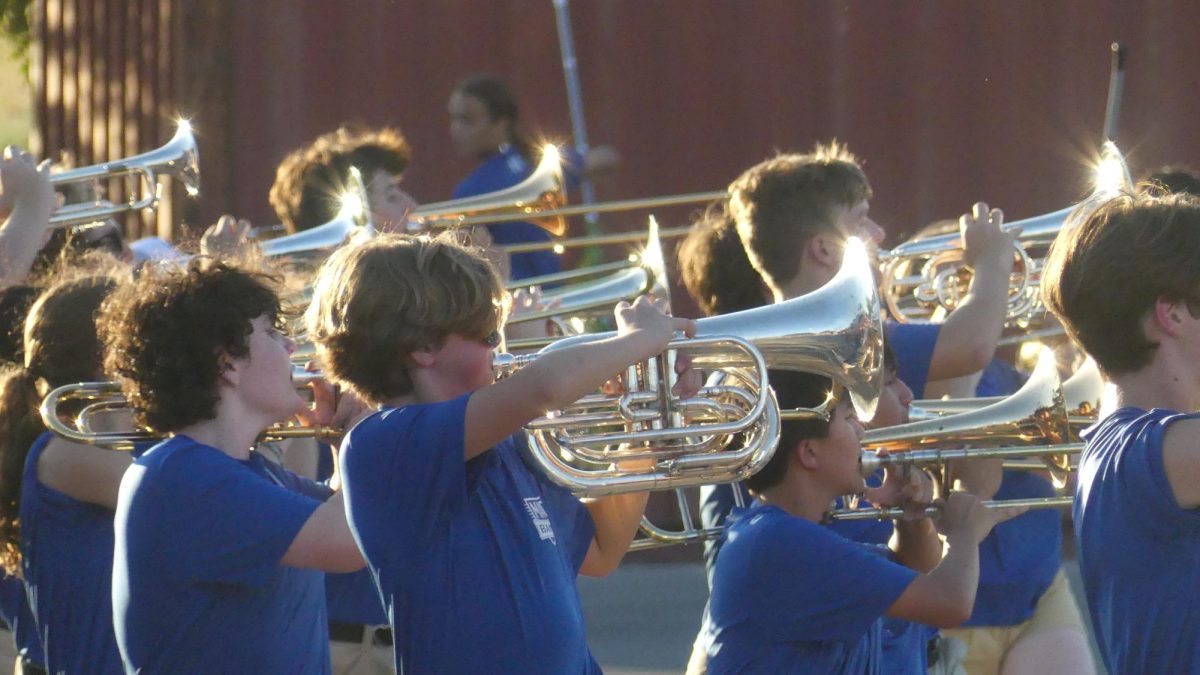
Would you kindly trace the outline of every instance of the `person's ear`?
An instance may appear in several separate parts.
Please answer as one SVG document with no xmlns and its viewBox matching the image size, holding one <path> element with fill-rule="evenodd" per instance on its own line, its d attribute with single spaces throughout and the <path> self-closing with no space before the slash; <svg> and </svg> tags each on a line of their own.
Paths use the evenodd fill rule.
<svg viewBox="0 0 1200 675">
<path fill-rule="evenodd" d="M 218 363 L 219 381 L 229 386 L 237 386 L 240 379 L 240 372 L 237 361 L 233 359 L 226 353 L 222 351 L 218 355 L 217 359 Z"/>
<path fill-rule="evenodd" d="M 409 353 L 409 359 L 414 365 L 420 368 L 428 368 L 432 366 L 436 363 L 437 351 L 430 348 L 422 348 Z"/>
<path fill-rule="evenodd" d="M 803 468 L 809 471 L 814 471 L 818 469 L 820 464 L 819 457 L 814 446 L 811 441 L 806 439 L 799 442 L 792 450 L 793 456 Z"/>
<path fill-rule="evenodd" d="M 807 253 L 810 258 L 824 267 L 840 268 L 841 260 L 841 242 L 836 240 L 830 233 L 820 233 L 813 236 L 807 248 Z"/>
<path fill-rule="evenodd" d="M 1152 340 L 1158 335 L 1177 337 L 1180 333 L 1184 320 L 1185 312 L 1190 318 L 1190 311 L 1187 307 L 1185 302 L 1161 297 L 1156 300 L 1152 311 L 1145 325 L 1147 337 Z"/>
</svg>

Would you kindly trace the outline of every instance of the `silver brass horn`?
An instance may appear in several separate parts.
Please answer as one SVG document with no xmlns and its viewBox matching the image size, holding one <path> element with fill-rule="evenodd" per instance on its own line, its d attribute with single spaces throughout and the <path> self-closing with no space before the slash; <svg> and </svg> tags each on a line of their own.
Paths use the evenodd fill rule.
<svg viewBox="0 0 1200 675">
<path fill-rule="evenodd" d="M 56 210 L 49 220 L 52 227 L 65 227 L 98 221 L 123 213 L 155 208 L 159 202 L 161 189 L 156 179 L 159 175 L 169 175 L 179 180 L 189 195 L 194 196 L 199 193 L 200 183 L 198 150 L 190 124 L 180 120 L 175 134 L 166 144 L 154 150 L 130 157 L 53 174 L 49 180 L 56 186 L 134 175 L 139 178 L 140 196 L 125 203 L 117 204 L 104 200 L 64 205 Z"/>
<path fill-rule="evenodd" d="M 901 322 L 928 320 L 936 310 L 952 311 L 967 293 L 970 273 L 963 263 L 961 237 L 956 230 L 950 233 L 917 237 L 879 255 L 883 268 L 882 296 L 891 316 Z M 1123 190 L 1133 189 L 1124 157 L 1112 141 L 1103 145 L 1091 195 L 1075 206 L 1028 219 L 1004 224 L 1006 230 L 1020 227 L 1022 231 L 1013 248 L 1018 261 L 1010 281 L 1006 325 L 1024 332 L 1037 328 L 1044 322 L 1046 311 L 1040 300 L 1039 286 L 1042 261 L 1050 245 L 1062 229 L 1072 226 L 1088 216 L 1103 202 Z"/>
<path fill-rule="evenodd" d="M 767 369 L 810 371 L 830 378 L 850 393 L 851 399 L 865 419 L 872 417 L 882 385 L 882 324 L 869 260 L 862 242 L 851 239 L 840 272 L 824 287 L 788 302 L 697 321 L 697 338 L 672 341 L 665 355 L 628 369 L 624 395 L 593 395 L 532 422 L 526 429 L 534 459 L 551 479 L 582 494 L 597 495 L 734 481 L 752 474 L 768 461 L 777 442 L 779 417 L 767 377 Z M 737 386 L 706 387 L 693 399 L 677 400 L 669 394 L 674 374 L 672 359 L 675 350 L 685 350 L 697 369 L 737 372 Z M 519 356 L 500 354 L 495 358 L 498 374 L 511 373 L 536 359 L 538 354 Z M 612 336 L 608 333 L 573 336 L 548 345 L 541 353 Z M 637 459 L 652 465 L 651 469 L 632 471 L 610 465 Z M 727 449 L 732 438 L 741 432 L 749 439 L 739 448 Z"/>
<path fill-rule="evenodd" d="M 641 294 L 652 294 L 657 298 L 670 300 L 670 288 L 656 220 L 650 216 L 645 248 L 641 252 L 630 256 L 629 260 L 587 267 L 572 271 L 519 280 L 506 286 L 510 290 L 612 271 L 605 276 L 543 292 L 541 298 L 543 303 L 557 302 L 553 308 L 514 315 L 509 318 L 509 324 L 548 319 L 554 320 L 565 328 L 565 323 L 571 319 L 599 310 L 610 316 L 613 306 L 623 300 L 631 301 Z M 532 338 L 509 342 L 509 349 L 541 348 L 552 342 L 554 338 Z"/>
<path fill-rule="evenodd" d="M 368 193 L 360 171 L 357 167 L 351 167 L 348 173 L 349 183 L 346 191 L 341 197 L 340 209 L 333 219 L 321 225 L 292 234 L 263 241 L 259 245 L 262 252 L 266 257 L 290 256 L 323 255 L 358 236 L 372 237 L 375 232 L 372 221 Z"/>
</svg>

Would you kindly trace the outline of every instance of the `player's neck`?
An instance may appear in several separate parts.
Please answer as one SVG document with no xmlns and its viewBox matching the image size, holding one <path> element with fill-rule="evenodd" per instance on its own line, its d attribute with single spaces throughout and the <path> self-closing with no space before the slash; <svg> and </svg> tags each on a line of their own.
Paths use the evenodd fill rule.
<svg viewBox="0 0 1200 675">
<path fill-rule="evenodd" d="M 811 479 L 811 475 L 795 476 L 790 475 L 780 484 L 764 490 L 759 496 L 759 501 L 776 506 L 794 516 L 813 522 L 820 522 L 837 496 L 825 490 L 821 484 Z"/>
<path fill-rule="evenodd" d="M 1135 372 L 1117 374 L 1110 379 L 1115 386 L 1111 402 L 1106 399 L 1102 415 L 1120 407 L 1134 407 L 1144 409 L 1161 408 L 1189 412 L 1200 409 L 1200 370 L 1181 351 L 1173 349 L 1171 343 L 1161 342 L 1150 363 Z"/>
</svg>

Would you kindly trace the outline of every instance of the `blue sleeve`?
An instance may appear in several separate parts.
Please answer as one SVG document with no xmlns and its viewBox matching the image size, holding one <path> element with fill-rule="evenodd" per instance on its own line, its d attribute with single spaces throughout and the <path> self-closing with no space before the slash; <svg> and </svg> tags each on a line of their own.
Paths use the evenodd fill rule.
<svg viewBox="0 0 1200 675">
<path fill-rule="evenodd" d="M 847 540 L 819 525 L 801 522 L 800 527 L 775 528 L 774 536 L 760 538 L 760 544 L 754 552 L 759 582 L 753 596 L 761 599 L 760 616 L 777 617 L 772 623 L 779 632 L 777 639 L 800 639 L 816 641 L 857 641 L 895 602 L 917 575 L 914 571 L 892 562 L 864 545 Z"/>
<path fill-rule="evenodd" d="M 381 412 L 359 423 L 344 440 L 341 456 L 344 488 L 351 528 L 372 566 L 393 569 L 410 569 L 420 562 L 424 546 L 447 526 L 447 522 L 467 500 L 464 439 L 466 406 L 469 399 L 467 395 L 444 403 L 415 405 Z"/>
<path fill-rule="evenodd" d="M 551 481 L 545 474 L 528 460 L 529 449 L 527 439 L 523 432 L 511 437 L 514 449 L 520 454 L 519 458 L 536 481 L 543 498 L 543 504 L 553 520 L 553 527 L 557 536 L 565 541 L 567 558 L 577 573 L 589 549 L 595 534 L 594 522 L 588 509 L 573 493 Z"/>
<path fill-rule="evenodd" d="M 924 391 L 928 378 L 932 357 L 942 324 L 932 323 L 904 323 L 886 322 L 887 338 L 897 357 L 898 363 L 898 375 L 912 391 L 914 398 L 924 398 Z"/>
<path fill-rule="evenodd" d="M 1121 494 L 1127 496 L 1129 508 L 1134 511 L 1129 515 L 1161 538 L 1168 539 L 1195 536 L 1200 530 L 1200 509 L 1184 509 L 1180 507 L 1170 486 L 1163 463 L 1162 446 L 1167 426 L 1181 419 L 1195 419 L 1197 415 L 1171 415 L 1145 425 L 1138 443 L 1125 450 L 1117 467 L 1116 478 L 1122 485 Z"/>
<path fill-rule="evenodd" d="M 277 571 L 282 557 L 320 502 L 277 485 L 234 461 L 208 461 L 197 467 L 194 462 L 166 463 L 162 468 L 164 480 L 160 486 L 163 531 L 180 533 L 160 539 L 169 550 L 162 555 L 174 568 L 177 575 L 189 582 L 214 582 L 257 587 L 268 583 Z"/>
</svg>

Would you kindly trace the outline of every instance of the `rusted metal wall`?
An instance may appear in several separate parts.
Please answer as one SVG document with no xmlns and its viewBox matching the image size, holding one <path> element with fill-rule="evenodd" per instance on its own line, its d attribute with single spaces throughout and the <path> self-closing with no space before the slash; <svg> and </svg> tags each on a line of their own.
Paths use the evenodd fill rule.
<svg viewBox="0 0 1200 675">
<path fill-rule="evenodd" d="M 1130 59 L 1119 139 L 1136 170 L 1167 162 L 1200 162 L 1198 71 L 1200 6 L 1187 0 L 940 2 L 593 0 L 571 5 L 587 118 L 593 142 L 614 143 L 625 155 L 624 170 L 597 187 L 602 199 L 719 189 L 744 168 L 777 150 L 806 149 L 818 141 L 839 137 L 863 159 L 876 191 L 872 212 L 897 237 L 937 218 L 954 216 L 979 198 L 1005 209 L 1011 219 L 1061 208 L 1085 191 L 1086 161 L 1100 141 L 1108 73 L 1108 44 L 1116 39 L 1128 44 Z M 416 154 L 406 185 L 425 202 L 444 199 L 473 165 L 451 155 L 444 104 L 456 80 L 469 73 L 486 70 L 504 76 L 518 92 L 528 130 L 564 141 L 570 128 L 552 1 L 284 0 L 44 0 L 39 124 L 45 152 L 74 147 L 81 161 L 144 149 L 165 138 L 162 122 L 177 111 L 193 115 L 201 140 L 204 186 L 199 222 L 229 210 L 263 223 L 274 221 L 266 200 L 275 165 L 290 150 L 345 121 L 398 125 L 407 133 Z M 641 227 L 644 213 L 607 220 L 612 228 Z M 686 222 L 687 208 L 663 212 L 665 226 Z"/>
<path fill-rule="evenodd" d="M 162 104 L 174 98 L 173 12 L 171 0 L 42 0 L 34 5 L 33 21 L 36 43 L 30 57 L 36 100 L 35 132 L 31 144 L 35 154 L 64 161 L 66 165 L 83 166 L 129 156 L 157 147 L 175 131 Z M 150 213 L 128 218 L 129 229 L 136 235 L 155 232 L 155 220 Z M 164 224 L 171 222 L 173 202 L 168 194 L 162 210 Z M 108 198 L 124 201 L 122 185 L 112 185 Z"/>
</svg>

